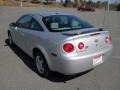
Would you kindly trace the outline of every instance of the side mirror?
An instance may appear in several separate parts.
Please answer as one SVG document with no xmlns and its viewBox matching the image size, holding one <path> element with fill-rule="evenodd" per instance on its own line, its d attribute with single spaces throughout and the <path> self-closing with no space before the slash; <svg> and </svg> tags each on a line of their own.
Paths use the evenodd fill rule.
<svg viewBox="0 0 120 90">
<path fill-rule="evenodd" d="M 17 24 L 14 22 L 13 22 L 9 24 L 10 26 L 17 27 Z"/>
</svg>

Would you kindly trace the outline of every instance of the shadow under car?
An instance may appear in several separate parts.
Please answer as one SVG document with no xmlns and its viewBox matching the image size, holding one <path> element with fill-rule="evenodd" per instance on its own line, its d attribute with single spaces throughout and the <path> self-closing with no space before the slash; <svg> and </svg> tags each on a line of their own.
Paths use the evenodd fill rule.
<svg viewBox="0 0 120 90">
<path fill-rule="evenodd" d="M 8 43 L 9 42 L 7 38 L 5 41 L 6 45 L 4 46 L 9 46 L 14 53 L 21 59 L 26 66 L 27 66 L 34 72 L 38 75 L 40 76 L 37 71 L 35 65 L 34 60 L 22 50 L 16 45 L 15 45 L 11 47 Z M 65 84 L 65 82 L 73 79 L 81 76 L 85 74 L 86 74 L 92 70 L 92 69 L 78 74 L 72 75 L 64 75 L 57 72 L 53 72 L 52 70 L 52 74 L 45 78 L 48 79 L 49 81 L 56 82 L 64 82 Z"/>
</svg>

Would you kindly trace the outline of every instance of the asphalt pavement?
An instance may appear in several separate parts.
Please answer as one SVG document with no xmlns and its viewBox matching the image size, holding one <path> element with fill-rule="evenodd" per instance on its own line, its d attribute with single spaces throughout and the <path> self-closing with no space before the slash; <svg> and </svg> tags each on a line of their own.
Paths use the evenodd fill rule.
<svg viewBox="0 0 120 90">
<path fill-rule="evenodd" d="M 68 9 L 58 8 L 30 8 L 6 7 L 0 7 L 0 90 L 120 90 L 120 12 L 114 11 L 104 12 L 104 10 L 98 10 L 95 12 L 82 12 L 75 10 L 77 9 L 72 9 L 66 8 Z M 68 76 L 62 75 L 58 73 L 55 73 L 47 78 L 43 78 L 39 76 L 36 72 L 32 59 L 21 50 L 20 48 L 16 47 L 12 48 L 7 45 L 7 33 L 8 26 L 10 22 L 14 22 L 16 20 L 22 15 L 26 13 L 36 12 L 40 12 L 38 11 L 58 11 L 72 13 L 78 16 L 91 23 L 97 27 L 103 27 L 103 26 L 108 30 L 110 31 L 112 37 L 113 49 L 113 53 L 107 62 L 92 70 L 72 76 Z M 104 14 L 105 16 L 105 21 L 104 18 Z"/>
</svg>

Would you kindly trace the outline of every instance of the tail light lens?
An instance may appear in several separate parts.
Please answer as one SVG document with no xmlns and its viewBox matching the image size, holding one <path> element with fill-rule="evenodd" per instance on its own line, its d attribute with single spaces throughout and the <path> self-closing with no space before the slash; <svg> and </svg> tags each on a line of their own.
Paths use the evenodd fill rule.
<svg viewBox="0 0 120 90">
<path fill-rule="evenodd" d="M 73 44 L 69 43 L 67 43 L 63 45 L 63 50 L 68 53 L 72 52 L 74 49 L 74 48 Z"/>
<path fill-rule="evenodd" d="M 112 40 L 110 35 L 109 38 L 110 43 Z"/>
<path fill-rule="evenodd" d="M 83 42 L 81 42 L 78 44 L 78 48 L 81 50 L 84 49 L 85 46 Z"/>
<path fill-rule="evenodd" d="M 107 36 L 105 39 L 106 44 L 107 43 L 111 43 L 111 36 Z"/>
</svg>

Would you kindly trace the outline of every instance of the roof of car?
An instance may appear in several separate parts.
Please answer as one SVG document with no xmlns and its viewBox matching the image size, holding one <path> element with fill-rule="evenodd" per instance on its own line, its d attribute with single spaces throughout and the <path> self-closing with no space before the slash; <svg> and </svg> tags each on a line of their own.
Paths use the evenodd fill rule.
<svg viewBox="0 0 120 90">
<path fill-rule="evenodd" d="M 29 14 L 31 15 L 35 16 L 33 15 L 39 15 L 44 17 L 54 15 L 71 15 L 73 14 L 62 12 L 53 12 L 49 11 L 45 11 L 43 12 L 31 13 Z"/>
</svg>

